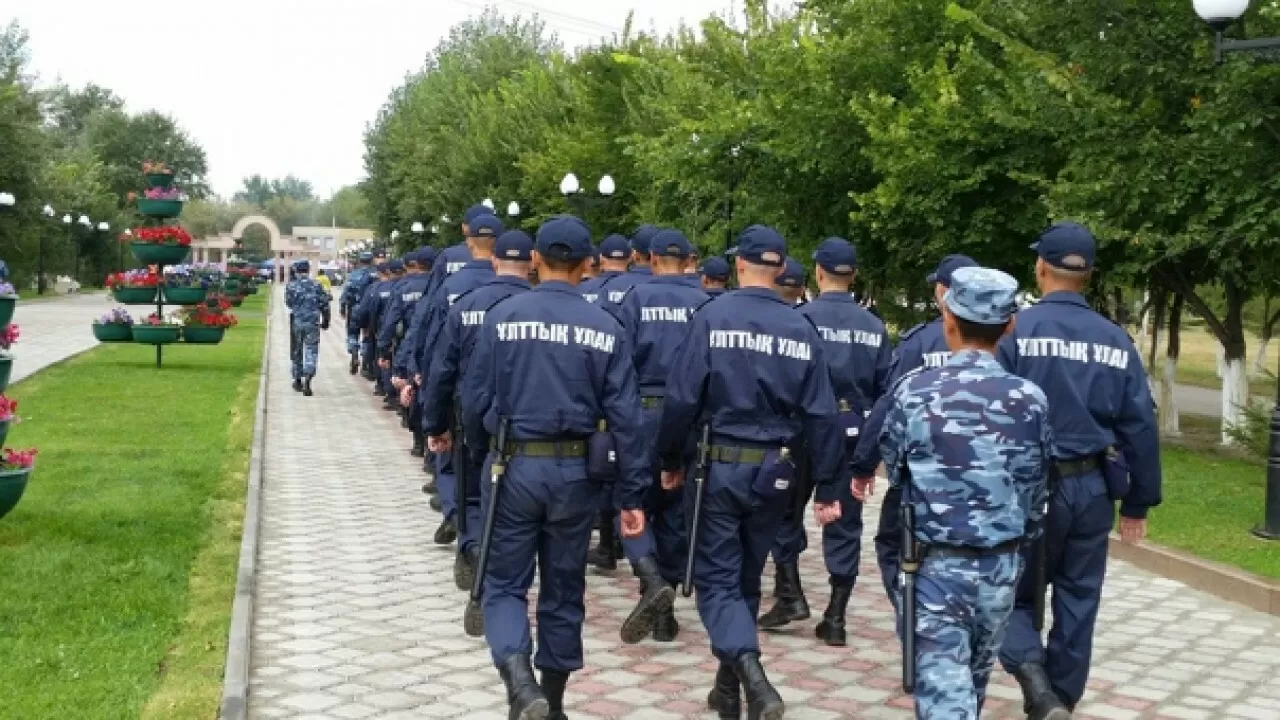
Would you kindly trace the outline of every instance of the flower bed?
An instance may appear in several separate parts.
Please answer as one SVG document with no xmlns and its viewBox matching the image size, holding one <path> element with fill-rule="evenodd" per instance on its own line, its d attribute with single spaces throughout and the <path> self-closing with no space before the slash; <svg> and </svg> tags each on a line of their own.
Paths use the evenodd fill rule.
<svg viewBox="0 0 1280 720">
<path fill-rule="evenodd" d="M 109 274 L 105 284 L 111 291 L 116 301 L 126 304 L 147 304 L 155 302 L 157 290 L 161 279 L 158 274 L 142 269 L 138 269 L 120 273 Z"/>
<path fill-rule="evenodd" d="M 124 308 L 116 308 L 102 316 L 93 323 L 93 331 L 95 338 L 102 342 L 127 342 L 132 340 L 132 330 L 133 320 Z"/>
<path fill-rule="evenodd" d="M 3 457 L 0 461 L 0 519 L 8 514 L 17 504 L 23 495 L 33 468 L 37 450 L 33 448 L 25 451 L 17 451 L 5 448 Z"/>
<path fill-rule="evenodd" d="M 131 245 L 132 252 L 137 259 L 148 264 L 171 265 L 181 262 L 188 254 L 192 238 L 185 230 L 177 226 L 139 228 L 134 231 L 135 240 Z"/>
</svg>

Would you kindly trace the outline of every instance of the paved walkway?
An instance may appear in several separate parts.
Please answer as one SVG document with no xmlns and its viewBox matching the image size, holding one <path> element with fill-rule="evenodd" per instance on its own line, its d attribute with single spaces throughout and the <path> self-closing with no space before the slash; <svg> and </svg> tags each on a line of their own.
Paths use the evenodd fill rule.
<svg viewBox="0 0 1280 720">
<path fill-rule="evenodd" d="M 249 705 L 251 718 L 454 718 L 500 720 L 506 717 L 503 688 L 482 640 L 465 637 L 461 625 L 465 596 L 453 587 L 451 549 L 433 546 L 431 536 L 438 520 L 420 491 L 420 462 L 407 454 L 407 439 L 393 414 L 380 410 L 366 383 L 346 375 L 342 335 L 335 329 L 323 334 L 315 398 L 304 398 L 289 388 L 283 303 L 277 303 L 268 411 L 267 460 Z M 1113 561 L 1099 626 L 1095 672 L 1077 718 L 1280 718 L 1280 619 L 1225 602 Z M 682 635 L 677 643 L 622 645 L 617 629 L 634 600 L 635 582 L 624 569 L 613 577 L 591 576 L 587 601 L 587 670 L 573 676 L 566 704 L 573 720 L 711 718 L 703 703 L 715 669 L 692 602 L 677 600 Z M 787 703 L 789 720 L 911 718 L 910 701 L 899 692 L 899 654 L 890 607 L 883 596 L 870 552 L 864 552 L 863 579 L 851 603 L 850 648 L 826 648 L 811 638 L 811 622 L 763 639 L 766 667 Z M 1018 692 L 1010 679 L 998 672 L 986 718 L 1020 718 Z M 819 613 L 827 600 L 819 556 L 810 550 L 804 560 L 810 602 Z M 867 517 L 873 525 L 879 509 L 868 508 Z"/>
<path fill-rule="evenodd" d="M 13 321 L 20 328 L 20 338 L 11 350 L 15 357 L 11 382 L 17 382 L 52 364 L 97 345 L 90 326 L 93 320 L 110 310 L 114 306 L 104 294 L 72 295 L 62 298 L 18 303 Z"/>
</svg>

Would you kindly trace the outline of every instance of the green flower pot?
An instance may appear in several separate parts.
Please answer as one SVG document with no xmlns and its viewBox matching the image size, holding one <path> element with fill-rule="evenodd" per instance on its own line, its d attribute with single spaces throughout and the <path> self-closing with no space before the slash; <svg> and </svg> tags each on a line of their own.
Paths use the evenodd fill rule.
<svg viewBox="0 0 1280 720">
<path fill-rule="evenodd" d="M 96 323 L 92 325 L 94 337 L 101 342 L 127 342 L 133 339 L 131 326 L 117 323 L 107 324 L 100 324 Z"/>
<path fill-rule="evenodd" d="M 12 373 L 12 364 L 13 358 L 9 355 L 0 355 L 0 391 L 7 389 Z"/>
<path fill-rule="evenodd" d="M 164 287 L 164 295 L 166 302 L 179 305 L 193 305 L 201 303 L 205 300 L 208 291 L 202 287 Z"/>
<path fill-rule="evenodd" d="M 237 295 L 230 298 L 231 305 L 234 307 L 239 307 L 243 304 L 245 297 L 242 295 Z"/>
<path fill-rule="evenodd" d="M 172 344 L 178 340 L 181 328 L 175 325 L 135 325 L 132 330 L 132 338 L 134 342 L 155 345 Z"/>
<path fill-rule="evenodd" d="M 228 260 L 226 264 L 228 268 L 243 268 L 248 266 L 248 261 L 244 260 Z"/>
<path fill-rule="evenodd" d="M 32 469 L 22 469 L 20 470 L 0 471 L 0 519 L 8 514 L 17 504 L 23 495 Z"/>
<path fill-rule="evenodd" d="M 145 176 L 148 187 L 153 188 L 167 189 L 171 187 L 174 181 L 174 175 L 171 173 L 148 173 Z"/>
<path fill-rule="evenodd" d="M 121 287 L 113 290 L 112 295 L 116 301 L 125 304 L 151 304 L 155 302 L 158 288 L 152 287 Z"/>
<path fill-rule="evenodd" d="M 183 329 L 183 341 L 187 343 L 196 344 L 217 344 L 222 341 L 225 333 L 225 328 L 219 327 L 193 326 L 188 326 Z"/>
<path fill-rule="evenodd" d="M 145 216 L 155 218 L 173 218 L 181 215 L 183 207 L 183 202 L 179 200 L 162 200 L 138 198 L 136 204 L 138 212 Z"/>
<path fill-rule="evenodd" d="M 18 297 L 0 297 L 0 328 L 2 328 L 10 323 L 15 312 Z"/>
<path fill-rule="evenodd" d="M 133 242 L 131 248 L 133 255 L 140 261 L 147 264 L 169 265 L 178 264 L 186 258 L 190 251 L 190 247 L 174 244 L 164 244 Z"/>
</svg>

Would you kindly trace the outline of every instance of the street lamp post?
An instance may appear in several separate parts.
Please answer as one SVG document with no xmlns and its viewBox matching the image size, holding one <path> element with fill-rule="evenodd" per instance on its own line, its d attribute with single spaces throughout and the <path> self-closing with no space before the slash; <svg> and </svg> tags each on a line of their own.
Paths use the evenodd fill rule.
<svg viewBox="0 0 1280 720">
<path fill-rule="evenodd" d="M 1192 0 L 1196 13 L 1215 31 L 1215 63 L 1222 64 L 1226 52 L 1243 52 L 1253 54 L 1268 60 L 1280 60 L 1280 37 L 1248 39 L 1234 39 L 1224 38 L 1224 31 L 1243 16 L 1249 6 L 1249 0 Z M 1276 399 L 1270 423 L 1263 524 L 1253 529 L 1253 535 L 1264 539 L 1280 540 L 1280 367 L 1278 367 Z"/>
<path fill-rule="evenodd" d="M 1239 20 L 1249 7 L 1249 0 L 1193 0 L 1193 5 L 1196 12 L 1215 32 L 1215 62 L 1221 65 L 1227 52 L 1239 52 L 1266 55 L 1272 58 L 1280 58 L 1280 37 L 1245 39 L 1224 38 L 1224 33 L 1229 26 Z"/>
<path fill-rule="evenodd" d="M 125 243 L 132 240 L 132 232 L 130 229 L 126 229 L 122 234 L 118 242 L 118 263 L 120 272 L 125 272 L 124 249 Z"/>
<path fill-rule="evenodd" d="M 74 270 L 73 283 L 79 285 L 79 276 L 83 239 L 76 240 L 75 235 L 75 231 L 73 227 L 72 233 L 72 237 L 74 245 Z M 81 238 L 93 231 L 93 224 L 88 216 L 81 214 L 76 223 L 83 228 Z"/>
<path fill-rule="evenodd" d="M 37 295 L 43 295 L 46 289 L 45 270 L 44 260 L 45 256 L 45 233 L 43 228 L 39 235 L 38 242 Z M 56 214 L 54 208 L 50 205 L 46 204 L 42 210 L 42 213 L 45 218 L 52 222 Z"/>
<path fill-rule="evenodd" d="M 575 174 L 570 172 L 563 177 L 559 187 L 567 202 L 575 211 L 578 216 L 583 216 L 589 211 L 607 204 L 617 190 L 614 181 L 609 175 L 605 175 L 600 178 L 597 187 L 598 196 L 589 196 L 583 191 Z"/>
</svg>

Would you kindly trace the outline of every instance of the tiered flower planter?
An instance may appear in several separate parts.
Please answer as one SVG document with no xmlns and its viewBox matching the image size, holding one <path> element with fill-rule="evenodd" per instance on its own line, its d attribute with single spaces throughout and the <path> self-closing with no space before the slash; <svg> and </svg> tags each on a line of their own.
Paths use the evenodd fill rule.
<svg viewBox="0 0 1280 720">
<path fill-rule="evenodd" d="M 0 518 L 4 517 L 18 504 L 24 493 L 34 466 L 34 449 L 20 454 L 6 449 L 0 459 Z M 12 356 L 7 352 L 18 336 L 18 328 L 10 325 L 17 299 L 5 275 L 0 275 L 0 280 L 5 286 L 0 298 L 0 349 L 7 351 L 0 355 L 0 393 L 8 389 L 12 369 Z M 0 448 L 6 440 L 11 427 L 17 420 L 17 403 L 0 395 L 0 399 L 4 404 L 4 419 L 0 420 Z"/>
<path fill-rule="evenodd" d="M 8 514 L 18 503 L 24 494 L 32 468 L 18 470 L 0 471 L 0 519 Z"/>
<path fill-rule="evenodd" d="M 111 342 L 131 342 L 133 338 L 132 333 L 132 326 L 123 324 L 103 324 L 95 323 L 92 327 L 95 338 L 100 342 L 108 343 Z"/>
</svg>

